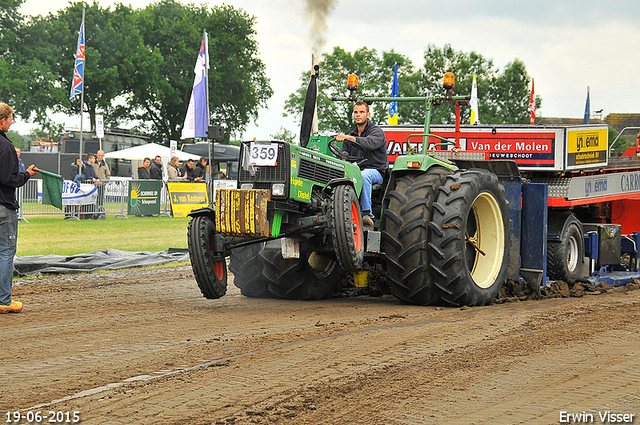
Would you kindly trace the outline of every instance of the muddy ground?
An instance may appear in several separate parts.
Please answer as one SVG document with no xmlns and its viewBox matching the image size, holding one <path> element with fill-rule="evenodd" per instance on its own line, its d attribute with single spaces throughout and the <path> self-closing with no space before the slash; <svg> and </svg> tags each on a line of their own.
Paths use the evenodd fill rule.
<svg viewBox="0 0 640 425">
<path fill-rule="evenodd" d="M 14 297 L 26 304 L 23 313 L 0 315 L 1 359 L 0 422 L 14 417 L 6 413 L 19 410 L 25 416 L 42 412 L 42 423 L 59 423 L 68 411 L 73 424 L 73 411 L 83 424 L 387 424 L 555 424 L 573 414 L 592 414 L 592 423 L 602 423 L 599 415 L 610 413 L 632 415 L 635 424 L 640 411 L 640 290 L 586 290 L 573 297 L 532 300 L 516 287 L 495 306 L 474 308 L 421 307 L 402 305 L 392 297 L 345 297 L 316 302 L 244 298 L 231 283 L 227 296 L 215 301 L 202 298 L 189 266 L 156 270 L 21 280 L 14 287 Z M 558 288 L 551 296 L 571 295 L 571 288 Z"/>
</svg>

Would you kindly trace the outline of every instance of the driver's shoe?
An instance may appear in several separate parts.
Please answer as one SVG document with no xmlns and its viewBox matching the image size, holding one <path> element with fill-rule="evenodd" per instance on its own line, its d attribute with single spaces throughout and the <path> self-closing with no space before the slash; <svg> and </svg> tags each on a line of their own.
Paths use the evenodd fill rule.
<svg viewBox="0 0 640 425">
<path fill-rule="evenodd" d="M 16 301 L 12 301 L 10 305 L 0 305 L 0 313 L 18 313 L 23 310 L 23 306 L 22 302 Z"/>
<path fill-rule="evenodd" d="M 363 226 L 366 227 L 374 227 L 374 223 L 371 217 L 367 216 L 364 216 L 363 219 Z"/>
</svg>

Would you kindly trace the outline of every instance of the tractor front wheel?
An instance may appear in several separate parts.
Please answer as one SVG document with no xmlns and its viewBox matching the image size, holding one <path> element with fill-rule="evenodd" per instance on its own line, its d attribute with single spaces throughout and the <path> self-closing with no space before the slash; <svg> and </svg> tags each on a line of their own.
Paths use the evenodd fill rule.
<svg viewBox="0 0 640 425">
<path fill-rule="evenodd" d="M 189 222 L 188 231 L 188 247 L 190 260 L 196 281 L 204 297 L 210 299 L 216 299 L 225 295 L 227 287 L 227 269 L 224 255 L 214 255 L 214 245 L 215 225 L 212 219 L 208 216 L 196 216 Z"/>
<path fill-rule="evenodd" d="M 331 212 L 332 222 L 332 237 L 335 252 L 342 269 L 353 272 L 360 270 L 363 266 L 364 260 L 364 233 L 362 229 L 362 216 L 360 204 L 355 191 L 350 185 L 340 185 L 334 191 L 332 197 L 332 208 Z"/>
</svg>

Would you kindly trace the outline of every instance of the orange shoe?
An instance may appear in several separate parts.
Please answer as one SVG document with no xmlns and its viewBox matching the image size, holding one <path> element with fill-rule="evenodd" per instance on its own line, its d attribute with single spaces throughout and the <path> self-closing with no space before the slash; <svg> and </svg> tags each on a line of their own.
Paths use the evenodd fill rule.
<svg viewBox="0 0 640 425">
<path fill-rule="evenodd" d="M 12 301 L 10 305 L 0 305 L 0 313 L 18 313 L 22 311 L 23 307 L 23 303 L 18 301 Z"/>
</svg>

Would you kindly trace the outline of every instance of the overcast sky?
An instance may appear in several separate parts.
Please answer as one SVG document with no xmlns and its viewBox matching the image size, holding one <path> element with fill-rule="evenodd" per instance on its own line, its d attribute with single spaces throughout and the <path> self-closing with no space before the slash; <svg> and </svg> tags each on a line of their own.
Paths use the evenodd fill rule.
<svg viewBox="0 0 640 425">
<path fill-rule="evenodd" d="M 319 5 L 329 6 L 324 30 L 311 31 L 313 20 L 308 11 L 310 0 L 229 0 L 225 3 L 244 10 L 257 18 L 256 32 L 259 50 L 274 92 L 267 109 L 260 110 L 257 125 L 252 123 L 244 134 L 244 139 L 267 138 L 282 126 L 298 133 L 299 123 L 281 116 L 284 102 L 299 85 L 300 72 L 310 68 L 312 45 L 320 39 L 320 53 L 330 52 L 337 45 L 350 52 L 364 46 L 381 51 L 393 50 L 412 58 L 416 66 L 422 65 L 422 52 L 429 43 L 441 47 L 447 42 L 457 51 L 474 51 L 494 61 L 494 65 L 501 69 L 516 58 L 523 61 L 529 74 L 535 79 L 535 93 L 543 98 L 539 114 L 548 117 L 583 117 L 588 85 L 590 89 L 591 112 L 602 109 L 605 117 L 608 113 L 640 113 L 640 6 L 636 0 L 593 1 L 589 0 L 481 0 L 471 1 L 461 0 L 437 1 L 425 0 L 381 1 L 316 0 Z M 22 14 L 38 15 L 56 11 L 69 6 L 66 0 L 26 0 L 21 9 Z M 121 2 L 140 9 L 152 2 L 148 0 L 125 0 Z M 185 3 L 220 5 L 219 1 L 192 0 Z M 70 126 L 79 126 L 79 118 L 71 117 L 65 121 Z M 106 0 L 97 0 L 104 7 L 120 2 Z M 199 41 L 194 41 L 194 65 Z M 382 122 L 385 117 L 374 117 L 374 121 Z M 72 73 L 73 60 L 69 59 L 69 68 Z"/>
</svg>

